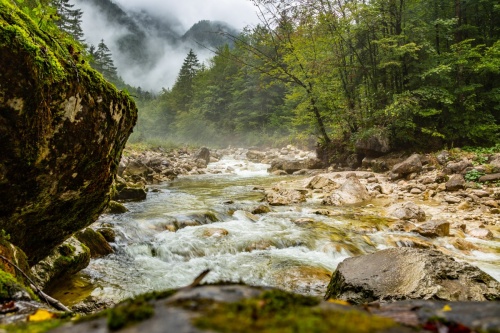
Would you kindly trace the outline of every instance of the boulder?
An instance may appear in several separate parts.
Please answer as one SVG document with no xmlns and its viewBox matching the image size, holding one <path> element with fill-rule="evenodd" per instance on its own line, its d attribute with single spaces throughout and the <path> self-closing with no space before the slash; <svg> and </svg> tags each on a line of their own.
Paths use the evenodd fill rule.
<svg viewBox="0 0 500 333">
<path fill-rule="evenodd" d="M 457 191 L 465 188 L 465 182 L 466 184 L 464 177 L 460 174 L 453 174 L 445 184 L 446 191 Z"/>
<path fill-rule="evenodd" d="M 129 210 L 121 203 L 117 202 L 113 200 L 110 200 L 106 212 L 110 213 L 111 214 L 122 214 L 127 212 Z"/>
<path fill-rule="evenodd" d="M 201 147 L 195 154 L 195 160 L 201 159 L 202 160 L 205 162 L 205 168 L 210 162 L 210 151 L 208 148 L 204 147 Z"/>
<path fill-rule="evenodd" d="M 137 186 L 135 187 L 126 187 L 117 192 L 113 198 L 113 200 L 122 201 L 141 201 L 146 199 L 147 195 L 145 188 L 142 186 Z"/>
<path fill-rule="evenodd" d="M 269 206 L 265 205 L 259 205 L 259 206 L 255 208 L 250 212 L 253 214 L 265 214 L 271 212 L 271 210 Z"/>
<path fill-rule="evenodd" d="M 51 254 L 35 265 L 30 269 L 35 279 L 37 286 L 43 289 L 49 285 L 52 282 L 64 276 L 69 276 L 87 267 L 90 261 L 90 251 L 87 247 L 74 237 L 71 237 L 62 244 L 53 250 Z"/>
<path fill-rule="evenodd" d="M 436 158 L 439 164 L 441 165 L 445 165 L 448 161 L 450 157 L 450 155 L 448 151 L 444 150 L 440 152 L 436 155 Z"/>
<path fill-rule="evenodd" d="M 268 170 L 268 172 L 272 172 L 278 170 L 283 170 L 289 174 L 292 174 L 297 171 L 304 169 L 317 169 L 322 167 L 321 161 L 316 158 L 309 158 L 305 159 L 281 159 L 275 160 L 271 162 L 271 166 Z"/>
<path fill-rule="evenodd" d="M 432 237 L 430 238 L 438 237 L 442 237 L 449 236 L 450 230 L 450 223 L 445 221 L 430 221 L 419 225 L 415 231 L 421 235 L 427 237 Z"/>
<path fill-rule="evenodd" d="M 334 181 L 327 177 L 322 175 L 318 175 L 313 177 L 306 187 L 312 189 L 322 189 L 327 187 L 336 188 L 338 187 L 338 184 Z"/>
<path fill-rule="evenodd" d="M 140 160 L 136 159 L 129 159 L 129 161 L 126 165 L 124 170 L 123 173 L 124 176 L 139 176 L 146 177 L 149 175 L 154 173 L 154 170 L 148 166 Z"/>
<path fill-rule="evenodd" d="M 467 232 L 469 236 L 482 239 L 492 239 L 493 237 L 493 235 L 491 231 L 487 229 L 483 228 L 476 228 Z"/>
<path fill-rule="evenodd" d="M 490 174 L 482 176 L 479 178 L 479 182 L 483 182 L 496 181 L 500 180 L 500 173 L 496 173 L 494 174 Z"/>
<path fill-rule="evenodd" d="M 410 248 L 392 248 L 371 254 L 346 259 L 339 264 L 328 287 L 325 299 L 333 298 L 347 301 L 358 304 L 376 301 L 391 301 L 407 299 L 435 299 L 451 301 L 475 301 L 500 300 L 500 283 L 483 271 L 465 262 L 457 262 L 453 258 L 434 250 L 426 250 Z"/>
<path fill-rule="evenodd" d="M 2 314 L 10 312 L 8 308 L 5 308 L 5 303 L 12 301 L 19 301 L 24 300 L 28 301 L 32 299 L 32 292 L 28 287 L 30 284 L 29 280 L 14 266 L 16 266 L 29 275 L 30 271 L 27 258 L 23 251 L 9 242 L 8 237 L 4 234 L 0 234 L 0 254 L 3 258 L 0 259 L 0 301 Z M 14 305 L 12 310 L 14 311 Z"/>
<path fill-rule="evenodd" d="M 425 211 L 419 206 L 412 202 L 406 202 L 404 203 L 399 203 L 392 205 L 388 208 L 388 215 L 402 220 L 416 220 L 421 222 L 425 221 L 426 217 Z"/>
<path fill-rule="evenodd" d="M 75 50 L 73 59 L 66 50 L 78 48 L 64 39 L 46 33 L 16 6 L 4 1 L 0 5 L 0 76 L 2 82 L 0 88 L 0 198 L 9 199 L 0 201 L 0 227 L 10 234 L 12 243 L 24 250 L 32 265 L 42 259 L 72 234 L 94 222 L 107 205 L 110 186 L 117 171 L 123 148 L 137 118 L 137 109 L 133 101 L 126 92 L 119 91 L 79 57 L 79 50 Z"/>
<path fill-rule="evenodd" d="M 444 174 L 457 174 L 464 173 L 465 169 L 473 166 L 472 162 L 466 159 L 456 162 L 449 162 L 443 170 Z"/>
<path fill-rule="evenodd" d="M 357 151 L 369 157 L 378 157 L 390 151 L 390 145 L 389 138 L 385 136 L 381 135 L 373 135 L 368 137 L 360 139 L 355 143 L 356 152 Z"/>
<path fill-rule="evenodd" d="M 275 187 L 265 192 L 265 200 L 272 206 L 276 206 L 289 205 L 295 203 L 306 202 L 305 194 L 307 193 L 307 190 L 281 188 Z"/>
<path fill-rule="evenodd" d="M 366 201 L 372 199 L 366 188 L 356 177 L 350 177 L 344 182 L 340 188 L 336 190 L 329 196 L 324 199 L 323 204 L 339 206 L 343 205 L 347 205 L 358 204 Z"/>
<path fill-rule="evenodd" d="M 266 158 L 266 154 L 267 153 L 256 150 L 249 150 L 246 154 L 247 159 L 253 162 L 261 162 Z"/>
<path fill-rule="evenodd" d="M 84 230 L 76 233 L 75 236 L 79 241 L 89 248 L 90 252 L 91 258 L 98 258 L 110 254 L 114 252 L 113 250 L 105 238 L 101 233 L 95 231 L 91 228 L 87 228 Z"/>
<path fill-rule="evenodd" d="M 405 176 L 413 173 L 417 173 L 421 171 L 422 169 L 422 164 L 420 159 L 420 155 L 416 154 L 413 154 L 404 161 L 393 166 L 392 170 L 390 171 L 394 174 L 396 174 L 401 176 Z"/>
</svg>

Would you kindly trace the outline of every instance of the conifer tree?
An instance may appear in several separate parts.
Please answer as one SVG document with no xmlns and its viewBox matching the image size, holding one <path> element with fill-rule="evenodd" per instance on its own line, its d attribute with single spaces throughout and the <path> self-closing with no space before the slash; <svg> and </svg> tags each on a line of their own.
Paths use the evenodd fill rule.
<svg viewBox="0 0 500 333">
<path fill-rule="evenodd" d="M 114 82 L 118 79 L 117 69 L 114 65 L 111 52 L 107 46 L 102 38 L 96 49 L 94 45 L 90 45 L 89 52 L 93 59 L 91 63 L 92 67 L 101 73 L 108 80 Z"/>
<path fill-rule="evenodd" d="M 201 65 L 195 53 L 191 49 L 188 54 L 184 61 L 172 90 L 176 104 L 176 106 L 179 111 L 187 111 L 192 100 L 194 92 L 194 79 L 198 73 L 201 69 Z"/>
<path fill-rule="evenodd" d="M 60 29 L 64 31 L 70 35 L 76 40 L 82 43 L 84 42 L 84 34 L 82 30 L 81 26 L 83 11 L 78 8 L 74 8 L 74 5 L 69 3 L 69 0 L 53 0 L 53 5 L 56 7 L 59 18 L 56 22 L 56 24 Z"/>
</svg>

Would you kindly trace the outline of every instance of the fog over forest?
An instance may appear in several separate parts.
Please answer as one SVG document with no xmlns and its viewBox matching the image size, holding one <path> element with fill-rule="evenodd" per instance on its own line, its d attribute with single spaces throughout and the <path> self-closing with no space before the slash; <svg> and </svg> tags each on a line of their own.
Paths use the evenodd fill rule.
<svg viewBox="0 0 500 333">
<path fill-rule="evenodd" d="M 241 0 L 221 1 L 194 1 L 184 2 L 162 1 L 129 1 L 119 0 L 115 1 L 73 0 L 75 7 L 82 9 L 84 13 L 82 19 L 82 28 L 85 34 L 85 43 L 96 45 L 103 39 L 111 51 L 113 59 L 119 74 L 126 83 L 150 91 L 157 92 L 164 88 L 170 88 L 174 83 L 182 63 L 190 49 L 194 49 L 200 61 L 204 62 L 214 55 L 210 50 L 214 45 L 206 45 L 201 41 L 196 41 L 185 35 L 193 25 L 202 20 L 217 22 L 233 32 L 238 31 L 249 25 L 254 25 L 257 20 L 255 12 L 250 1 Z"/>
</svg>

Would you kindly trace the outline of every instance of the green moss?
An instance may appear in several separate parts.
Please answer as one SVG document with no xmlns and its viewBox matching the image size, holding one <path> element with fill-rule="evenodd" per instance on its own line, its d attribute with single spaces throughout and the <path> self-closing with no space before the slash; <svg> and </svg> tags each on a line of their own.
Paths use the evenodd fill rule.
<svg viewBox="0 0 500 333">
<path fill-rule="evenodd" d="M 2 328 L 6 331 L 10 333 L 44 333 L 61 325 L 66 321 L 58 320 L 47 320 L 49 321 L 37 322 L 20 322 L 15 324 L 0 326 Z"/>
<path fill-rule="evenodd" d="M 124 302 L 112 309 L 108 310 L 108 327 L 112 330 L 117 330 L 129 326 L 147 319 L 153 316 L 154 312 L 154 306 L 150 301 L 152 300 L 165 298 L 175 293 L 175 289 L 162 292 L 154 292 L 142 295 L 130 300 Z"/>
<path fill-rule="evenodd" d="M 0 301 L 6 300 L 10 300 L 13 294 L 18 291 L 21 290 L 25 289 L 12 275 L 2 270 L 0 270 Z"/>
<path fill-rule="evenodd" d="M 205 311 L 204 315 L 194 320 L 194 324 L 201 329 L 209 329 L 221 332 L 263 332 L 267 333 L 308 332 L 333 332 L 354 333 L 375 332 L 390 328 L 396 325 L 391 319 L 375 317 L 360 311 L 325 310 L 315 306 L 319 303 L 318 299 L 288 293 L 281 291 L 270 291 L 264 293 L 258 298 L 247 299 L 234 303 L 217 303 Z"/>
</svg>

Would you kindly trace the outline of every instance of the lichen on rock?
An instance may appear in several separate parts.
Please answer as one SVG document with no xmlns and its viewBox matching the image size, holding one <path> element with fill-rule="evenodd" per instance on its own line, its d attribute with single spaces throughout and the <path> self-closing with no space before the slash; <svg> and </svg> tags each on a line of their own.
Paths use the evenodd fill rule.
<svg viewBox="0 0 500 333">
<path fill-rule="evenodd" d="M 123 147 L 137 119 L 137 108 L 127 93 L 119 91 L 86 63 L 68 51 L 70 42 L 48 34 L 9 1 L 1 0 L 0 8 L 0 143 L 0 197 L 8 199 L 0 201 L 0 229 L 4 229 L 12 236 L 11 241 L 26 253 L 32 265 L 48 255 L 52 249 L 77 231 L 91 224 L 104 209 L 109 199 L 109 190 L 117 170 Z"/>
</svg>

